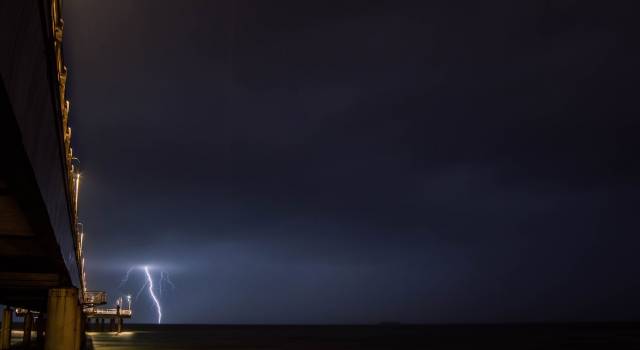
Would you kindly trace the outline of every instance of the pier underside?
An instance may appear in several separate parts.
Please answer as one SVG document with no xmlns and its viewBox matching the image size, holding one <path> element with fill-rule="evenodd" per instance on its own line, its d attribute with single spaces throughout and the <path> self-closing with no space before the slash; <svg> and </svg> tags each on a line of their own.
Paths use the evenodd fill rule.
<svg viewBox="0 0 640 350">
<path fill-rule="evenodd" d="M 58 65 L 54 48 L 53 20 L 51 14 L 54 7 L 51 1 L 29 0 L 7 0 L 0 3 L 0 304 L 42 311 L 46 310 L 48 290 L 52 288 L 81 287 L 72 207 L 71 202 L 68 169 L 68 153 L 64 133 L 65 127 L 61 113 L 61 97 L 56 69 Z"/>
<path fill-rule="evenodd" d="M 0 86 L 0 267 L 0 303 L 42 311 L 46 308 L 48 288 L 70 286 L 71 280 L 54 233 L 45 199 L 41 191 L 25 148 L 21 132 L 13 112 L 4 86 Z"/>
</svg>

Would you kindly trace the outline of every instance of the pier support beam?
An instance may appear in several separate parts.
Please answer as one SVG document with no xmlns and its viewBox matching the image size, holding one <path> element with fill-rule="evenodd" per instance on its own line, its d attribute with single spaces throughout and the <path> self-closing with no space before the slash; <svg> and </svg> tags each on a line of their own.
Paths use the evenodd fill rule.
<svg viewBox="0 0 640 350">
<path fill-rule="evenodd" d="M 116 314 L 117 314 L 116 321 L 116 332 L 119 334 L 121 332 L 122 328 L 122 319 L 120 316 L 120 305 L 117 305 L 117 309 Z"/>
<path fill-rule="evenodd" d="M 101 318 L 100 321 L 101 322 L 100 331 L 103 332 L 105 331 L 105 319 L 103 318 Z"/>
<path fill-rule="evenodd" d="M 36 320 L 36 339 L 40 342 L 44 340 L 44 334 L 46 323 L 46 319 L 45 314 L 41 312 Z"/>
<path fill-rule="evenodd" d="M 45 350 L 80 350 L 80 333 L 79 320 L 82 311 L 79 304 L 78 293 L 77 288 L 57 288 L 49 290 L 48 300 L 46 330 Z"/>
<path fill-rule="evenodd" d="M 110 318 L 109 329 L 110 332 L 112 332 L 116 330 L 115 327 L 115 320 L 114 318 Z"/>
<path fill-rule="evenodd" d="M 23 331 L 23 345 L 24 347 L 28 347 L 31 341 L 31 334 L 33 326 L 33 314 L 29 311 L 25 314 L 24 318 Z"/>
<path fill-rule="evenodd" d="M 0 349 L 5 350 L 10 348 L 11 344 L 11 333 L 12 315 L 12 311 L 9 307 L 5 307 L 2 313 L 2 325 L 0 337 Z"/>
<path fill-rule="evenodd" d="M 77 337 L 76 341 L 78 345 L 77 345 L 76 349 L 80 349 L 80 345 L 82 344 L 83 326 L 82 319 L 83 314 L 82 312 L 82 308 L 79 304 L 78 307 L 76 311 L 75 324 L 76 329 L 75 332 L 77 333 Z"/>
</svg>

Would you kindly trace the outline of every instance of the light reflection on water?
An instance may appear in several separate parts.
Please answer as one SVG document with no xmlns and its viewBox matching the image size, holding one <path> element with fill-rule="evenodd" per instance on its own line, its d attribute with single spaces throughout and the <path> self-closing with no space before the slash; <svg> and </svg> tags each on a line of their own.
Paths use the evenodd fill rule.
<svg viewBox="0 0 640 350">
<path fill-rule="evenodd" d="M 107 350 L 114 349 L 123 350 L 162 349 L 177 349 L 194 348 L 189 344 L 191 340 L 187 337 L 176 335 L 166 331 L 126 331 L 119 334 L 112 332 L 88 332 L 87 334 L 91 341 L 94 350 Z"/>
<path fill-rule="evenodd" d="M 422 332 L 421 328 L 416 330 L 394 327 L 389 328 L 373 326 L 220 326 L 195 325 L 130 325 L 126 332 L 119 334 L 112 332 L 87 332 L 95 350 L 139 350 L 156 349 L 161 350 L 188 349 L 192 350 L 207 349 L 264 349 L 420 349 L 424 349 L 424 346 L 409 345 L 412 337 L 405 339 L 408 335 L 419 336 Z"/>
<path fill-rule="evenodd" d="M 324 346 L 320 348 L 327 349 L 336 347 L 342 349 L 352 349 L 355 334 L 349 329 L 327 330 L 303 327 L 226 327 L 204 326 L 173 326 L 137 327 L 133 325 L 129 330 L 120 334 L 113 332 L 87 332 L 95 350 L 139 350 L 156 349 L 160 350 L 189 349 L 237 349 L 297 349 L 318 348 L 317 341 Z"/>
<path fill-rule="evenodd" d="M 157 349 L 161 350 L 188 349 L 215 349 L 228 348 L 224 345 L 229 345 L 228 338 L 223 332 L 217 331 L 209 328 L 195 327 L 179 327 L 163 326 L 156 329 L 135 329 L 123 332 L 119 334 L 112 332 L 87 332 L 87 336 L 91 341 L 94 350 L 138 350 Z M 236 344 L 234 348 L 238 349 L 238 345 L 242 348 L 247 345 L 251 348 L 255 348 L 255 344 L 243 344 L 241 340 L 241 344 Z M 239 337 L 231 342 L 236 342 L 243 337 Z"/>
<path fill-rule="evenodd" d="M 498 349 L 566 349 L 569 343 L 571 348 L 608 349 L 636 349 L 640 343 L 640 328 L 636 323 L 620 324 L 535 324 L 513 325 L 444 325 L 440 326 L 400 325 L 354 326 L 289 326 L 159 325 L 128 325 L 127 331 L 120 334 L 88 332 L 96 350 L 139 350 L 156 349 L 161 350 L 188 349 L 192 350 L 205 349 L 289 349 L 338 349 L 343 350 L 370 349 L 421 349 L 440 350 L 488 348 Z"/>
</svg>

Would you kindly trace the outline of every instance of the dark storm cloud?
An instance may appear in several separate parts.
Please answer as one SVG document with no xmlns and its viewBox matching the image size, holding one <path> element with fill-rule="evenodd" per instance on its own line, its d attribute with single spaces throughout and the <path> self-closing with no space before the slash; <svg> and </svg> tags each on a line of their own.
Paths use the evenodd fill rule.
<svg viewBox="0 0 640 350">
<path fill-rule="evenodd" d="M 638 81 L 637 50 L 629 33 L 634 25 L 631 9 L 585 2 L 458 2 L 428 3 L 201 1 L 174 3 L 150 2 L 65 2 L 66 54 L 69 66 L 75 151 L 81 156 L 84 176 L 81 214 L 87 228 L 89 283 L 117 294 L 116 286 L 129 265 L 151 263 L 172 271 L 177 290 L 165 296 L 167 322 L 374 322 L 391 319 L 410 322 L 596 319 L 628 319 L 640 308 L 631 298 L 640 286 L 628 278 L 639 272 L 634 262 L 635 220 L 640 169 L 634 159 L 638 121 L 633 87 Z M 140 302 L 137 321 L 151 321 L 153 309 Z"/>
</svg>

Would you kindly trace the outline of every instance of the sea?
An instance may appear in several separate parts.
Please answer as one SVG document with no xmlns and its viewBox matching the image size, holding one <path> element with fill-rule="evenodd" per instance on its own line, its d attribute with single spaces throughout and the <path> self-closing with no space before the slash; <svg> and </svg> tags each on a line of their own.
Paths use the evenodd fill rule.
<svg viewBox="0 0 640 350">
<path fill-rule="evenodd" d="M 640 349 L 640 323 L 567 323 L 559 324 L 471 325 L 415 325 L 393 324 L 347 326 L 342 325 L 312 326 L 288 325 L 267 326 L 259 325 L 151 325 L 129 324 L 122 333 L 108 332 L 88 332 L 87 348 L 99 350 L 194 349 L 378 349 L 501 349 Z"/>
</svg>

